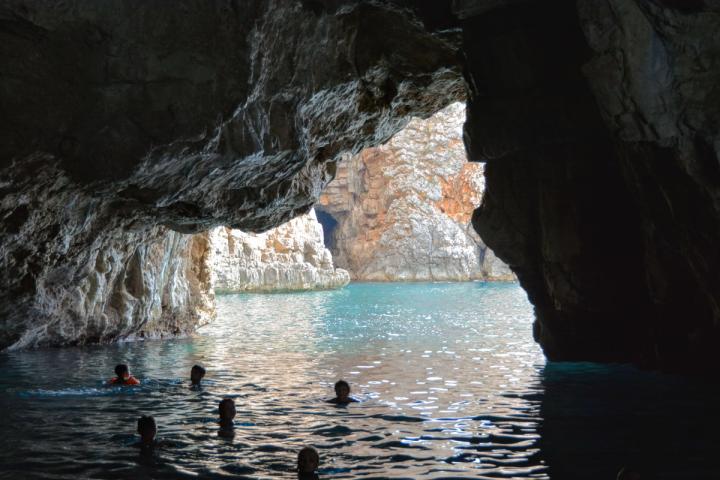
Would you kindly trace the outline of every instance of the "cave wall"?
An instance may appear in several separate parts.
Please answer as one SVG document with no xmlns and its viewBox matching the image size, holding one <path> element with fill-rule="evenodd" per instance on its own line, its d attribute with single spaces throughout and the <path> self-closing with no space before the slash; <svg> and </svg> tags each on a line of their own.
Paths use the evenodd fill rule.
<svg viewBox="0 0 720 480">
<path fill-rule="evenodd" d="M 166 286 L 189 283 L 181 268 L 167 269 L 182 248 L 178 234 L 196 233 L 219 225 L 261 232 L 309 210 L 333 174 L 339 157 L 385 140 L 402 127 L 409 115 L 426 116 L 461 97 L 463 88 L 455 36 L 427 31 L 417 18 L 393 5 L 358 2 L 253 1 L 181 2 L 114 0 L 103 2 L 84 0 L 39 2 L 9 0 L 0 4 L 0 143 L 1 239 L 0 310 L 0 348 L 107 341 L 142 335 L 152 322 L 155 334 L 188 330 L 198 320 L 193 303 L 168 303 L 168 315 L 157 314 Z M 159 245 L 165 246 L 168 259 L 138 273 L 138 266 Z M 110 277 L 102 260 L 105 255 L 113 258 Z M 178 327 L 155 320 L 172 317 L 183 325 Z M 125 272 L 144 281 L 125 280 Z"/>
<path fill-rule="evenodd" d="M 719 188 L 720 4 L 717 0 L 485 0 L 364 2 L 359 0 L 171 2 L 7 0 L 0 5 L 0 206 L 0 347 L 106 341 L 149 332 L 184 330 L 186 326 L 162 326 L 153 319 L 187 318 L 192 312 L 173 300 L 164 303 L 173 314 L 139 313 L 159 304 L 167 285 L 183 284 L 182 275 L 162 277 L 183 242 L 181 235 L 222 225 L 260 232 L 308 210 L 335 173 L 338 159 L 387 140 L 413 116 L 426 117 L 466 95 L 468 106 L 464 137 L 470 160 L 487 162 L 485 203 L 474 213 L 474 224 L 487 244 L 513 268 L 536 308 L 535 335 L 550 358 L 635 362 L 666 368 L 718 366 L 720 271 L 716 246 L 720 238 Z M 152 256 L 145 274 L 132 265 Z"/>
<path fill-rule="evenodd" d="M 718 238 L 717 182 L 718 42 L 716 33 L 720 19 L 717 2 L 606 1 L 556 2 L 547 6 L 525 4 L 463 19 L 471 99 L 464 137 L 472 160 L 487 161 L 487 190 L 484 204 L 475 214 L 475 224 L 484 239 L 514 269 L 536 309 L 535 335 L 550 358 L 633 362 L 670 369 L 717 367 L 718 303 L 716 242 Z"/>
<path fill-rule="evenodd" d="M 486 246 L 470 224 L 472 213 L 481 203 L 484 187 L 483 164 L 468 162 L 462 139 L 462 128 L 465 118 L 465 104 L 458 102 L 447 107 L 427 119 L 414 118 L 385 144 L 369 148 L 339 163 L 335 179 L 327 186 L 320 198 L 317 208 L 331 215 L 338 223 L 333 232 L 331 247 L 336 264 L 350 271 L 353 279 L 364 281 L 427 281 L 514 280 L 514 274 Z"/>
</svg>

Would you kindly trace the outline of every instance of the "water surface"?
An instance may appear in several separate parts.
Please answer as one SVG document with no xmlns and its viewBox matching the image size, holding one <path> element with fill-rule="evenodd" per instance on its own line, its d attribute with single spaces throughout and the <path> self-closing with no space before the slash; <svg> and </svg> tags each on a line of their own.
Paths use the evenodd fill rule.
<svg viewBox="0 0 720 480">
<path fill-rule="evenodd" d="M 515 284 L 441 283 L 437 284 L 354 284 L 340 291 L 253 295 L 231 295 L 218 297 L 218 318 L 192 338 L 12 353 L 0 356 L 0 405 L 5 416 L 0 447 L 2 478 L 293 478 L 296 453 L 303 445 L 314 445 L 322 456 L 321 478 L 399 478 L 416 479 L 493 478 L 611 478 L 624 463 L 653 464 L 660 457 L 667 463 L 658 478 L 719 478 L 712 457 L 720 445 L 714 434 L 718 395 L 696 381 L 640 372 L 628 367 L 585 364 L 548 365 L 531 336 L 532 310 L 523 291 Z M 141 456 L 133 446 L 138 415 L 154 415 L 165 446 L 153 456 Z M 217 401 L 227 396 L 235 398 L 238 413 L 234 438 L 219 437 L 216 421 Z M 128 389 L 103 386 L 116 364 L 123 362 L 143 381 L 142 386 Z M 328 404 L 334 381 L 348 379 L 359 402 L 343 408 Z M 190 368 L 195 362 L 207 366 L 206 387 L 200 392 L 186 388 Z"/>
</svg>

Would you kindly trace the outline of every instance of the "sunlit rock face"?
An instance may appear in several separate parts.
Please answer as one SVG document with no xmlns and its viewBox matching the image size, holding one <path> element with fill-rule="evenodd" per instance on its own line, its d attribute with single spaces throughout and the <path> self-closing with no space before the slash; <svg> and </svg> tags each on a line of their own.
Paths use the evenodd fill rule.
<svg viewBox="0 0 720 480">
<path fill-rule="evenodd" d="M 4 324 L 0 336 L 3 345 L 16 348 L 89 342 L 104 342 L 119 338 L 146 338 L 189 333 L 215 315 L 209 272 L 204 267 L 207 248 L 202 240 L 158 226 L 148 228 L 117 217 L 108 207 L 68 188 L 69 181 L 62 173 L 46 168 L 27 178 L 23 195 L 6 194 L 0 204 L 5 211 L 15 211 L 12 224 L 6 216 L 5 228 L 14 225 L 15 230 L 3 234 L 4 267 L 3 282 L 14 287 L 13 296 L 0 303 L 0 314 Z M 39 207 L 44 204 L 54 206 L 51 212 Z M 39 245 L 46 245 L 39 251 L 34 250 Z M 107 236 L 106 229 L 114 233 Z"/>
<path fill-rule="evenodd" d="M 348 269 L 355 280 L 370 281 L 475 280 L 509 280 L 513 278 L 512 272 L 486 247 L 470 224 L 472 211 L 480 205 L 484 188 L 483 166 L 477 163 L 468 163 L 462 139 L 462 127 L 465 117 L 464 103 L 456 103 L 425 120 L 416 118 L 384 145 L 364 150 L 359 154 L 340 163 L 336 177 L 321 196 L 318 208 L 338 224 L 333 229 L 331 243 L 336 264 Z"/>
<path fill-rule="evenodd" d="M 313 209 L 308 214 L 302 215 L 280 226 L 263 233 L 254 234 L 224 227 L 218 227 L 205 234 L 209 244 L 208 267 L 211 272 L 211 283 L 216 293 L 281 291 L 327 289 L 339 288 L 349 284 L 350 278 L 347 271 L 334 268 L 332 254 L 324 246 L 322 225 L 318 222 Z"/>
<path fill-rule="evenodd" d="M 412 12 L 376 3 L 287 1 L 143 2 L 78 0 L 40 2 L 9 0 L 0 7 L 0 61 L 6 74 L 0 77 L 0 233 L 0 348 L 110 340 L 145 334 L 177 333 L 189 329 L 200 320 L 192 302 L 181 302 L 176 286 L 193 284 L 177 258 L 186 240 L 172 232 L 195 233 L 220 225 L 261 232 L 308 211 L 334 173 L 339 156 L 385 141 L 403 126 L 410 115 L 425 116 L 462 97 L 463 86 L 457 51 L 457 34 L 428 31 Z M 201 297 L 210 294 L 202 283 Z"/>
</svg>

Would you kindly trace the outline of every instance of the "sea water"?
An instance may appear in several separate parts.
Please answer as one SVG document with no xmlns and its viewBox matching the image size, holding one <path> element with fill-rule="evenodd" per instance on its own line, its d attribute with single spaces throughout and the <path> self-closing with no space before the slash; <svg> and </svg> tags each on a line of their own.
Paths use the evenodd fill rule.
<svg viewBox="0 0 720 480">
<path fill-rule="evenodd" d="M 191 338 L 0 354 L 0 407 L 2 411 L 0 457 L 2 478 L 294 478 L 297 450 L 309 444 L 321 454 L 320 478 L 460 479 L 464 478 L 613 479 L 621 466 L 633 464 L 659 478 L 720 479 L 715 457 L 720 450 L 717 408 L 720 397 L 707 381 L 641 372 L 630 367 L 587 364 L 547 364 L 531 333 L 533 312 L 522 289 L 515 284 L 459 283 L 422 283 L 414 284 L 354 284 L 337 291 L 219 296 L 217 319 Z M 150 456 L 133 447 L 138 416 L 154 415 L 162 445 Z M 238 405 L 234 437 L 218 435 L 217 404 L 228 396 Z M 129 388 L 105 386 L 116 363 L 127 363 L 143 385 Z M 329 404 L 335 380 L 347 379 L 358 402 L 342 407 Z M 188 389 L 189 368 L 197 362 L 208 369 L 202 391 Z"/>
</svg>

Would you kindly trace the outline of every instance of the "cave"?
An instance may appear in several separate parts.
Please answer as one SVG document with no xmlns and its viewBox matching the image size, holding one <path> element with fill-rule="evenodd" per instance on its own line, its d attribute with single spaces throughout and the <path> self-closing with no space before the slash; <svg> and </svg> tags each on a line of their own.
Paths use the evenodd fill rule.
<svg viewBox="0 0 720 480">
<path fill-rule="evenodd" d="M 456 101 L 467 103 L 463 137 L 469 161 L 485 163 L 486 192 L 472 219 L 476 232 L 517 277 L 534 308 L 533 334 L 549 361 L 628 363 L 647 369 L 689 375 L 715 372 L 720 362 L 720 68 L 720 2 L 661 0 L 452 0 L 331 0 L 180 2 L 9 0 L 0 7 L 0 240 L 0 347 L 4 352 L 184 335 L 209 322 L 215 313 L 209 273 L 203 266 L 209 247 L 198 233 L 220 226 L 260 233 L 310 211 L 346 157 L 385 143 L 414 117 L 427 118 Z"/>
<path fill-rule="evenodd" d="M 221 225 L 259 232 L 307 211 L 334 174 L 341 156 L 386 141 L 413 116 L 426 117 L 453 101 L 467 97 L 466 147 L 471 161 L 486 162 L 487 196 L 475 215 L 480 236 L 515 272 L 536 308 L 535 334 L 550 359 L 626 361 L 664 369 L 715 368 L 718 331 L 717 209 L 714 201 L 717 179 L 716 42 L 709 34 L 718 23 L 715 2 L 694 2 L 678 8 L 677 2 L 615 0 L 603 2 L 503 2 L 461 1 L 442 6 L 427 2 L 292 2 L 286 5 L 258 2 L 177 9 L 147 4 L 123 16 L 114 2 L 101 6 L 34 5 L 19 1 L 3 6 L 2 55 L 8 74 L 3 80 L 2 227 L 3 231 L 2 348 L 72 344 L 189 331 L 201 320 L 203 274 L 186 265 L 175 265 L 185 291 L 169 292 L 148 265 L 163 266 L 180 251 L 202 255 L 202 246 L 189 246 L 186 235 Z M 157 22 L 167 28 L 144 28 Z"/>
<path fill-rule="evenodd" d="M 331 214 L 327 212 L 319 206 L 316 210 L 317 218 L 323 228 L 323 238 L 325 246 L 332 250 L 334 245 L 334 241 L 333 236 L 336 228 L 338 224 L 338 222 Z"/>
</svg>

